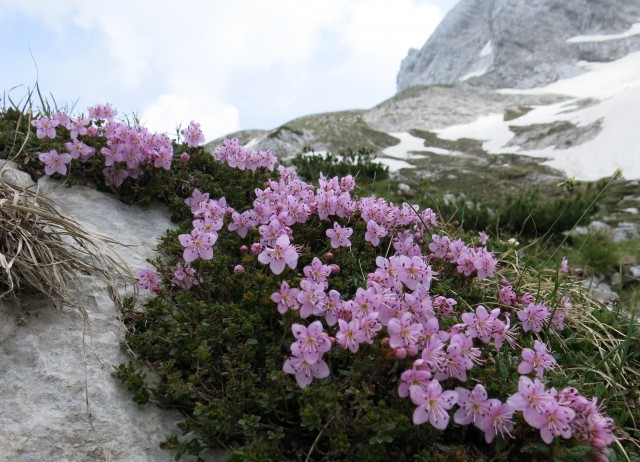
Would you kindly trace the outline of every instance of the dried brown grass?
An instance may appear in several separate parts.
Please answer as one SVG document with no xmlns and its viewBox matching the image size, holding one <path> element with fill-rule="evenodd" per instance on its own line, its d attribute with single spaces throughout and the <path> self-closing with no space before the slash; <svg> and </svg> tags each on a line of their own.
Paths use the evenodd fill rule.
<svg viewBox="0 0 640 462">
<path fill-rule="evenodd" d="M 90 233 L 73 220 L 61 214 L 53 201 L 33 190 L 13 184 L 0 176 L 0 299 L 10 297 L 19 303 L 19 294 L 39 294 L 47 298 L 56 308 L 71 307 L 86 318 L 86 313 L 74 288 L 79 287 L 79 274 L 88 274 L 105 282 L 111 298 L 117 305 L 121 304 L 118 288 L 118 282 L 133 280 L 130 271 L 110 246 L 118 243 L 107 238 Z"/>
</svg>

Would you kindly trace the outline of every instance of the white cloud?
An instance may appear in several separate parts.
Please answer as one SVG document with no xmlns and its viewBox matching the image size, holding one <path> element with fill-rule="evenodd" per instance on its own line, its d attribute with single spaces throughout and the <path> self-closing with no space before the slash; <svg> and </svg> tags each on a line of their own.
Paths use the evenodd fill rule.
<svg viewBox="0 0 640 462">
<path fill-rule="evenodd" d="M 177 127 L 185 128 L 193 120 L 200 123 L 208 140 L 213 138 L 212 134 L 218 134 L 229 133 L 238 129 L 238 110 L 233 106 L 220 101 L 213 101 L 209 100 L 205 107 L 201 104 L 194 104 L 193 100 L 178 94 L 163 94 L 144 108 L 140 115 L 141 122 L 155 131 L 165 133 L 172 137 L 176 135 Z"/>
<path fill-rule="evenodd" d="M 53 36 L 66 34 L 89 35 L 97 45 L 92 51 L 91 66 L 58 85 L 86 91 L 89 86 L 96 94 L 76 95 L 92 102 L 112 102 L 112 94 L 121 98 L 117 106 L 123 113 L 140 110 L 152 129 L 159 119 L 170 125 L 199 118 L 208 137 L 216 137 L 245 120 L 255 128 L 270 128 L 289 119 L 313 112 L 371 106 L 394 94 L 396 73 L 409 48 L 422 46 L 441 18 L 440 10 L 429 1 L 409 0 L 256 0 L 182 0 L 113 0 L 109 2 L 88 2 L 84 0 L 25 0 L 18 2 L 0 0 L 0 4 L 40 18 Z M 54 61 L 62 68 L 78 60 L 71 46 Z M 93 84 L 79 85 L 79 78 Z M 193 111 L 189 117 L 183 111 Z"/>
<path fill-rule="evenodd" d="M 345 40 L 356 53 L 396 58 L 398 54 L 405 55 L 410 47 L 421 47 L 430 33 L 442 19 L 442 15 L 438 7 L 428 2 L 417 2 L 410 0 L 395 0 L 392 4 L 385 0 L 370 0 L 351 3 L 350 19 Z"/>
</svg>

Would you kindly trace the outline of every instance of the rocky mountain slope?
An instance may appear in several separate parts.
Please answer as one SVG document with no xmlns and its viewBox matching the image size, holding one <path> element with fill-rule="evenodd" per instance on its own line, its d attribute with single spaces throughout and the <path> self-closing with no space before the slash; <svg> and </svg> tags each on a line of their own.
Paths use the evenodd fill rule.
<svg viewBox="0 0 640 462">
<path fill-rule="evenodd" d="M 530 173 L 530 182 L 574 176 L 582 180 L 594 180 L 611 175 L 619 167 L 627 179 L 640 179 L 640 164 L 636 150 L 640 140 L 633 126 L 640 110 L 640 0 L 541 0 L 535 3 L 524 0 L 462 0 L 446 17 L 421 50 L 411 50 L 402 63 L 397 77 L 398 94 L 370 109 L 312 115 L 292 120 L 273 130 L 253 130 L 229 134 L 258 149 L 271 149 L 284 160 L 311 148 L 317 152 L 366 147 L 378 153 L 380 161 L 414 179 L 445 180 L 462 172 L 473 174 L 478 167 L 511 168 L 517 163 L 518 179 L 523 169 Z M 220 140 L 211 143 L 212 149 Z"/>
<path fill-rule="evenodd" d="M 628 32 L 640 17 L 640 0 L 539 0 L 534 2 L 523 0 L 461 0 L 451 11 L 420 50 L 411 49 L 402 63 L 397 79 L 398 90 L 402 91 L 412 86 L 431 84 L 453 84 L 463 81 L 492 88 L 531 88 L 583 73 L 579 62 L 610 62 L 640 48 L 640 36 Z M 591 35 L 609 36 L 608 40 L 588 40 Z"/>
</svg>

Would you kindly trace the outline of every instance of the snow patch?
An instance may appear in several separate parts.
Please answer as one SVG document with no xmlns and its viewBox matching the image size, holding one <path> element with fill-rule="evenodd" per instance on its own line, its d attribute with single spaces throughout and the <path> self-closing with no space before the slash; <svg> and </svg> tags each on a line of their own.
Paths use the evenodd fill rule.
<svg viewBox="0 0 640 462">
<path fill-rule="evenodd" d="M 482 49 L 479 54 L 480 58 L 488 56 L 493 53 L 492 41 L 490 40 L 489 40 Z"/>
<path fill-rule="evenodd" d="M 605 63 L 595 63 L 585 62 L 579 63 L 585 68 L 586 72 L 575 77 L 559 80 L 546 86 L 524 90 L 518 89 L 501 89 L 497 92 L 504 94 L 529 94 L 533 95 L 550 94 L 558 94 L 582 98 L 592 97 L 590 98 L 604 99 L 621 94 L 632 88 L 640 86 L 640 51 L 631 53 L 616 61 Z"/>
<path fill-rule="evenodd" d="M 411 168 L 415 168 L 415 166 L 410 164 L 405 161 L 396 159 L 384 157 L 379 157 L 375 159 L 375 162 L 379 163 L 388 167 L 390 172 L 400 171 L 400 169 Z"/>
<path fill-rule="evenodd" d="M 601 35 L 589 35 L 575 36 L 567 39 L 566 43 L 576 43 L 599 42 L 622 39 L 640 34 L 640 23 L 634 23 L 630 29 L 622 33 L 617 34 Z"/>
<path fill-rule="evenodd" d="M 251 148 L 257 144 L 260 140 L 259 138 L 254 138 L 249 141 L 249 142 L 244 145 L 245 148 Z"/>
<path fill-rule="evenodd" d="M 566 172 L 568 176 L 574 176 L 580 180 L 589 181 L 611 176 L 616 169 L 621 169 L 624 177 L 628 179 L 640 179 L 640 156 L 637 148 L 640 144 L 640 131 L 636 127 L 640 115 L 640 52 L 634 52 L 618 60 L 608 63 L 585 63 L 586 72 L 575 77 L 557 81 L 547 86 L 528 90 L 502 89 L 498 93 L 511 94 L 561 94 L 574 98 L 570 100 L 545 106 L 536 106 L 530 112 L 515 120 L 505 121 L 502 114 L 489 114 L 471 123 L 458 125 L 435 131 L 443 139 L 456 140 L 464 137 L 483 141 L 483 148 L 491 154 L 516 153 L 545 159 L 545 164 Z M 557 150 L 552 147 L 535 150 L 526 150 L 516 146 L 506 146 L 514 134 L 509 127 L 551 123 L 559 121 L 567 121 L 578 127 L 583 127 L 603 119 L 602 129 L 594 138 L 582 144 L 565 149 Z M 586 97 L 596 102 L 588 105 L 581 104 Z"/>
<path fill-rule="evenodd" d="M 452 153 L 450 150 L 442 148 L 436 147 L 425 147 L 424 150 L 427 151 L 440 155 L 455 155 L 455 153 Z"/>
<path fill-rule="evenodd" d="M 385 148 L 382 152 L 385 156 L 396 159 L 406 160 L 424 157 L 414 153 L 417 151 L 425 151 L 424 143 L 424 139 L 412 135 L 406 132 L 395 132 L 393 133 L 389 133 L 389 135 L 400 140 L 400 143 L 394 146 Z"/>
<path fill-rule="evenodd" d="M 485 67 L 475 71 L 470 72 L 460 77 L 459 81 L 465 81 L 472 78 L 479 77 L 483 75 L 488 71 L 489 67 L 490 66 Z"/>
</svg>

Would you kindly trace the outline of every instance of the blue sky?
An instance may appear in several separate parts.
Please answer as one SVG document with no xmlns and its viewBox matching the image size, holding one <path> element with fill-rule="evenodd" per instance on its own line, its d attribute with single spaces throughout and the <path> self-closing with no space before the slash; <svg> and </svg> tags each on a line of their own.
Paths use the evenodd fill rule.
<svg viewBox="0 0 640 462">
<path fill-rule="evenodd" d="M 108 2 L 88 2 L 84 0 L 0 0 L 0 55 L 3 63 L 0 75 L 0 95 L 9 96 L 17 103 L 37 81 L 44 95 L 52 95 L 60 106 L 76 104 L 76 112 L 82 112 L 90 105 L 109 102 L 123 114 L 136 113 L 150 129 L 174 134 L 177 124 L 187 125 L 191 119 L 201 122 L 208 140 L 239 129 L 273 128 L 296 117 L 319 112 L 372 107 L 395 93 L 395 78 L 401 62 L 411 47 L 420 48 L 445 14 L 458 0 L 182 0 L 112 0 Z"/>
</svg>

